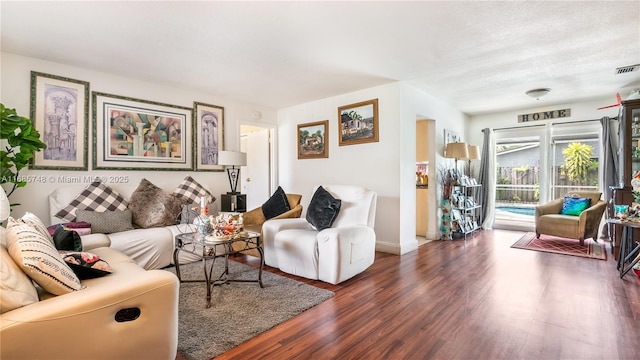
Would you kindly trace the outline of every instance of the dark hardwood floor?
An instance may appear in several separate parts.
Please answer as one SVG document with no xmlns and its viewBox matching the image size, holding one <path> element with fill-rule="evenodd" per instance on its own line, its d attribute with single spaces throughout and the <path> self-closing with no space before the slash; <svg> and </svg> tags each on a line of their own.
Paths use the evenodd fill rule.
<svg viewBox="0 0 640 360">
<path fill-rule="evenodd" d="M 466 241 L 437 241 L 426 244 L 417 251 L 401 256 L 378 253 L 374 265 L 358 276 L 336 286 L 291 276 L 300 281 L 336 292 L 334 297 L 221 355 L 215 359 L 528 359 L 640 359 L 640 279 L 631 272 L 620 280 L 610 251 L 606 261 L 509 248 L 521 236 L 521 232 L 494 230 L 481 232 Z M 242 256 L 234 260 L 256 265 L 254 258 Z M 275 269 L 267 267 L 267 271 L 289 276 Z"/>
</svg>

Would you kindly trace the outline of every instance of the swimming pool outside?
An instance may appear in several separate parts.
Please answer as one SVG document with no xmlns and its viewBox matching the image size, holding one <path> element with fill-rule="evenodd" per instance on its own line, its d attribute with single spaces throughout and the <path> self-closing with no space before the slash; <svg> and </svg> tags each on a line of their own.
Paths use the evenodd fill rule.
<svg viewBox="0 0 640 360">
<path fill-rule="evenodd" d="M 517 215 L 534 216 L 535 214 L 535 208 L 533 207 L 508 206 L 496 206 L 496 210 L 501 211 L 517 214 Z"/>
<path fill-rule="evenodd" d="M 506 221 L 508 223 L 528 223 L 532 224 L 534 222 L 535 208 L 536 204 L 527 204 L 515 203 L 511 204 L 507 203 L 497 203 L 495 209 L 495 219 L 497 223 Z"/>
</svg>

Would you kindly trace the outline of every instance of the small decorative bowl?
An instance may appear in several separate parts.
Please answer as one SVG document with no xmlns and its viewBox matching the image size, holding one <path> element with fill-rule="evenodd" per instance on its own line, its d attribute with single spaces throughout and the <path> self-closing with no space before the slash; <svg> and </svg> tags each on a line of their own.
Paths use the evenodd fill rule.
<svg viewBox="0 0 640 360">
<path fill-rule="evenodd" d="M 627 213 L 629 208 L 629 205 L 614 205 L 614 209 L 615 217 L 619 219 L 623 219 L 627 217 Z"/>
</svg>

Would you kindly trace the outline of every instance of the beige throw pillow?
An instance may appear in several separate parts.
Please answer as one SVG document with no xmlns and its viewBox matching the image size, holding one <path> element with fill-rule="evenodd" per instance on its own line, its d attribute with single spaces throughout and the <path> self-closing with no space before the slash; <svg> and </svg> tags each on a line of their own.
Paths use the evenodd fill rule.
<svg viewBox="0 0 640 360">
<path fill-rule="evenodd" d="M 52 242 L 32 226 L 16 220 L 12 218 L 9 218 L 7 229 L 7 249 L 14 262 L 22 269 L 22 271 L 45 290 L 50 293 L 56 295 L 66 294 L 82 288 L 80 281 L 76 275 L 65 262 L 54 246 Z"/>
<path fill-rule="evenodd" d="M 14 262 L 4 245 L 0 245 L 0 314 L 20 307 L 28 305 L 39 301 L 37 291 L 30 278 L 26 276 L 20 268 Z M 0 231 L 5 231 L 5 229 L 0 227 Z"/>
</svg>

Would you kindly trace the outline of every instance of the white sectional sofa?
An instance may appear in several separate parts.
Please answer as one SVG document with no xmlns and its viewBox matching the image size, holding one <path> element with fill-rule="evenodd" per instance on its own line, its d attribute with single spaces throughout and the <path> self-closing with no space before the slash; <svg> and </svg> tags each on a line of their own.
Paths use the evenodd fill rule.
<svg viewBox="0 0 640 360">
<path fill-rule="evenodd" d="M 180 233 L 196 231 L 192 224 L 180 224 L 171 226 L 148 228 L 143 228 L 106 234 L 111 244 L 112 248 L 124 254 L 132 259 L 141 267 L 148 270 L 162 268 L 173 264 L 174 236 Z M 68 205 L 87 185 L 71 185 L 58 188 L 49 195 L 49 212 L 51 225 L 65 222 L 57 217 L 57 212 Z M 117 184 L 118 186 L 107 184 L 127 200 L 131 198 L 132 193 L 136 190 L 138 184 Z M 186 252 L 179 252 L 179 262 L 182 264 L 196 261 L 201 259 L 197 256 Z M 95 241 L 93 238 L 106 236 L 100 233 L 82 236 L 83 242 Z M 168 193 L 173 192 L 173 187 L 164 189 Z M 209 210 L 213 213 L 217 212 L 216 208 Z"/>
</svg>

